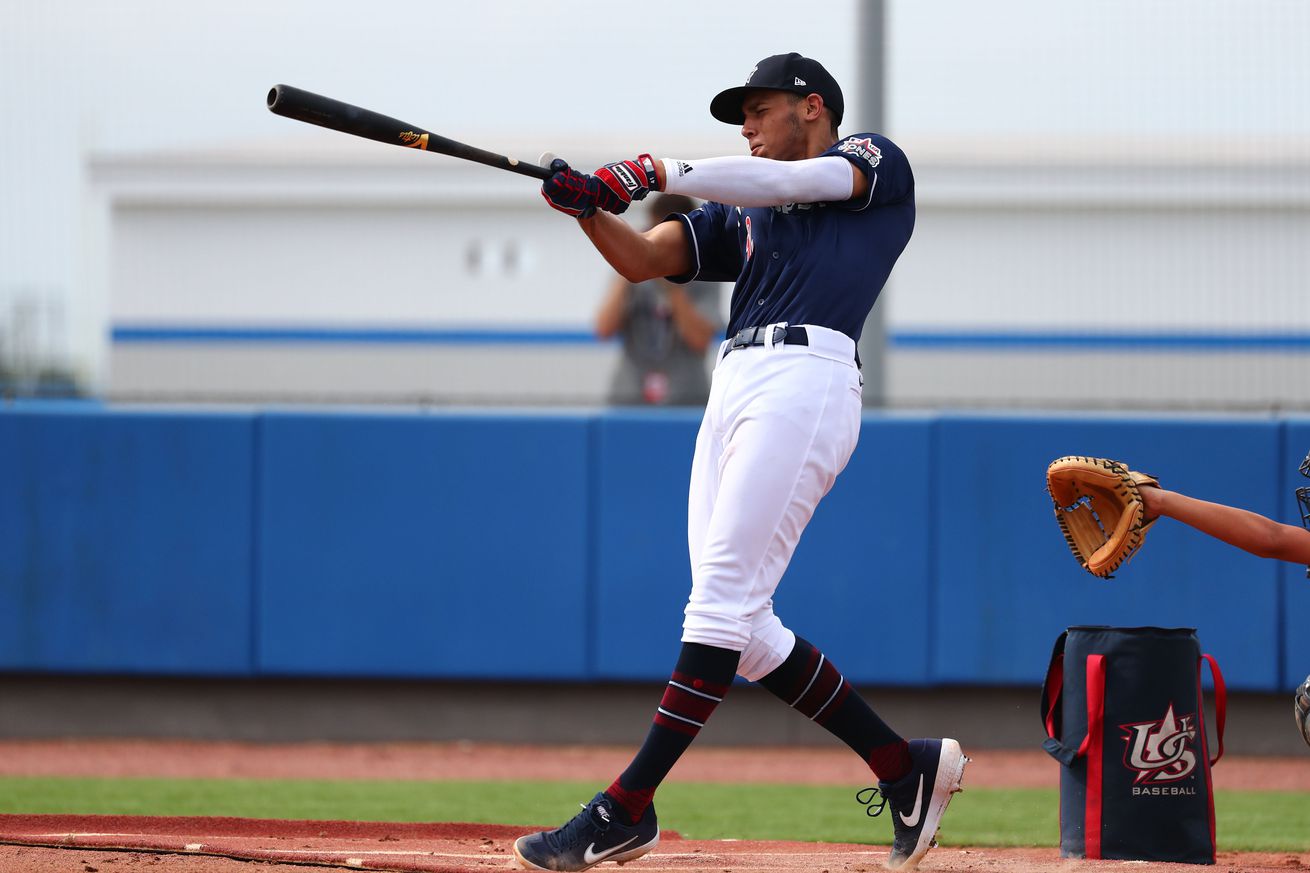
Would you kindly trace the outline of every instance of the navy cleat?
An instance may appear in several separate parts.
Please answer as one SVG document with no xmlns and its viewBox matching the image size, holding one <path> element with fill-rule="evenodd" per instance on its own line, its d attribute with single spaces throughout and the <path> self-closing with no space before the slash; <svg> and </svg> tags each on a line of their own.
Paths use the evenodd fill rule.
<svg viewBox="0 0 1310 873">
<path fill-rule="evenodd" d="M 639 822 L 630 826 L 619 821 L 616 812 L 617 804 L 602 791 L 572 819 L 556 830 L 520 837 L 514 844 L 513 851 L 520 869 L 554 871 L 583 871 L 605 861 L 614 861 L 621 864 L 639 857 L 652 850 L 659 843 L 659 830 L 653 805 L 649 806 Z"/>
<path fill-rule="evenodd" d="M 918 739 L 908 742 L 912 766 L 910 772 L 895 783 L 879 782 L 876 789 L 866 789 L 856 796 L 863 804 L 865 795 L 881 794 L 884 801 L 875 808 L 871 805 L 867 814 L 877 816 L 886 805 L 891 807 L 893 830 L 893 842 L 887 865 L 888 869 L 912 871 L 929 849 L 936 845 L 935 838 L 942 816 L 953 794 L 962 790 L 962 775 L 968 760 L 955 739 Z"/>
</svg>

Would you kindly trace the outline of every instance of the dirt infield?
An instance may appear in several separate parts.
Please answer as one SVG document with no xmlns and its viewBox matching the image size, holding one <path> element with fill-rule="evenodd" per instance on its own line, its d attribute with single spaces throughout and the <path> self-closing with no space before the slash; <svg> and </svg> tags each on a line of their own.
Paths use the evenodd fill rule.
<svg viewBox="0 0 1310 873">
<path fill-rule="evenodd" d="M 0 871 L 97 873 L 144 869 L 206 873 L 305 870 L 307 865 L 345 869 L 413 871 L 479 871 L 511 868 L 509 844 L 525 827 L 500 825 L 266 821 L 249 819 L 0 815 Z M 469 744 L 294 745 L 266 746 L 232 743 L 102 741 L 34 742 L 0 741 L 0 774 L 19 775 L 291 778 L 456 779 L 537 778 L 607 779 L 627 762 L 631 750 L 532 748 Z M 623 869 L 632 873 L 686 870 L 769 873 L 798 870 L 861 873 L 882 869 L 886 846 L 683 839 L 666 832 L 657 851 Z M 852 785 L 867 775 L 847 751 L 835 749 L 732 749 L 695 748 L 679 764 L 673 777 L 688 781 L 757 781 Z M 927 871 L 1108 871 L 1112 870 L 1195 871 L 1195 866 L 1104 861 L 1061 861 L 1055 849 L 987 849 L 944 846 L 930 852 L 919 869 Z M 965 786 L 1026 787 L 1058 784 L 1058 767 L 1042 753 L 974 751 Z M 1219 789 L 1254 788 L 1310 789 L 1309 758 L 1224 760 L 1213 772 Z M 1310 869 L 1310 853 L 1221 853 L 1217 869 L 1246 871 Z"/>
<path fill-rule="evenodd" d="M 303 865 L 416 873 L 458 873 L 512 869 L 509 845 L 524 828 L 481 824 L 389 824 L 356 822 L 278 821 L 225 818 L 174 818 L 91 816 L 0 816 L 0 840 L 28 845 L 12 846 L 0 861 L 0 871 L 12 869 L 40 873 L 57 870 L 123 870 L 141 866 L 198 873 L 229 870 L 234 860 L 263 862 L 255 870 L 303 869 Z M 626 869 L 633 873 L 719 869 L 728 873 L 789 873 L 799 870 L 860 873 L 881 869 L 888 849 L 879 846 L 758 841 L 693 841 L 666 832 L 657 850 Z M 1191 865 L 1126 862 L 1061 861 L 1053 848 L 1016 850 L 937 848 L 919 866 L 924 871 L 1005 871 L 1141 869 L 1148 865 L 1152 871 L 1195 870 Z M 1310 861 L 1310 856 L 1282 855 L 1262 857 L 1225 853 L 1219 864 L 1225 870 L 1298 870 Z"/>
</svg>

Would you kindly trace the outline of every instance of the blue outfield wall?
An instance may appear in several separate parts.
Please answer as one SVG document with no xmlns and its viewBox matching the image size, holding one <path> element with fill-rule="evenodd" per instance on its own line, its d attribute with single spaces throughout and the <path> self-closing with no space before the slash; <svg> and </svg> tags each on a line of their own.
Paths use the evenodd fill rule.
<svg viewBox="0 0 1310 873">
<path fill-rule="evenodd" d="M 362 676 L 543 679 L 587 676 L 589 634 L 588 475 L 592 422 L 580 417 L 405 416 L 269 414 L 259 420 L 258 670 L 263 674 Z"/>
<path fill-rule="evenodd" d="M 109 412 L 90 404 L 40 405 L 0 412 L 0 670 L 193 675 L 251 675 L 254 669 L 252 639 L 252 541 L 254 421 L 251 415 Z"/>
<path fill-rule="evenodd" d="M 699 416 L 689 411 L 616 411 L 570 414 L 365 413 L 338 411 L 196 412 L 32 403 L 0 408 L 0 671 L 179 675 L 373 677 L 532 680 L 664 680 L 677 653 L 681 613 L 690 580 L 685 536 L 688 475 Z M 1296 523 L 1297 466 L 1310 444 L 1310 419 L 919 414 L 866 414 L 858 450 L 806 532 L 774 604 L 785 623 L 823 648 L 855 683 L 892 685 L 1036 685 L 1057 634 L 1072 624 L 1194 626 L 1236 690 L 1283 690 L 1310 671 L 1310 632 L 1288 618 L 1310 612 L 1310 585 L 1303 568 L 1261 560 L 1166 519 L 1151 531 L 1146 548 L 1114 580 L 1096 580 L 1075 566 L 1053 521 L 1042 475 L 1048 461 L 1064 453 L 1119 457 L 1185 492 Z M 1239 475 L 1218 475 L 1217 458 L 1227 459 Z"/>
</svg>

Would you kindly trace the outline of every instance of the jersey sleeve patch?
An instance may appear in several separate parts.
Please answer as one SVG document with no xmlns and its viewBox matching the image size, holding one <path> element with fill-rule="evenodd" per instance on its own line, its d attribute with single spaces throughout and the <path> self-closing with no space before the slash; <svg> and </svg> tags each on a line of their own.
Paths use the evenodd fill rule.
<svg viewBox="0 0 1310 873">
<path fill-rule="evenodd" d="M 861 159 L 867 162 L 872 169 L 878 167 L 882 158 L 882 152 L 869 137 L 850 136 L 837 146 L 838 151 Z"/>
</svg>

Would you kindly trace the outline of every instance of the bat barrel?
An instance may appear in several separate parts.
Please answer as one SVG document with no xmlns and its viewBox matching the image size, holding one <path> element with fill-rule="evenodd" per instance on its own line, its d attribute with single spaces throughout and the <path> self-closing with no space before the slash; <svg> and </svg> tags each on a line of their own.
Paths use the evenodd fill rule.
<svg viewBox="0 0 1310 873">
<path fill-rule="evenodd" d="M 441 153 L 544 180 L 552 175 L 548 168 L 517 160 L 458 142 L 390 117 L 328 97 L 279 83 L 270 89 L 266 98 L 267 107 L 273 113 L 296 120 L 389 144 Z"/>
<path fill-rule="evenodd" d="M 270 88 L 267 98 L 268 110 L 285 117 L 394 145 L 415 145 L 425 131 L 396 119 L 328 97 L 283 84 Z"/>
</svg>

